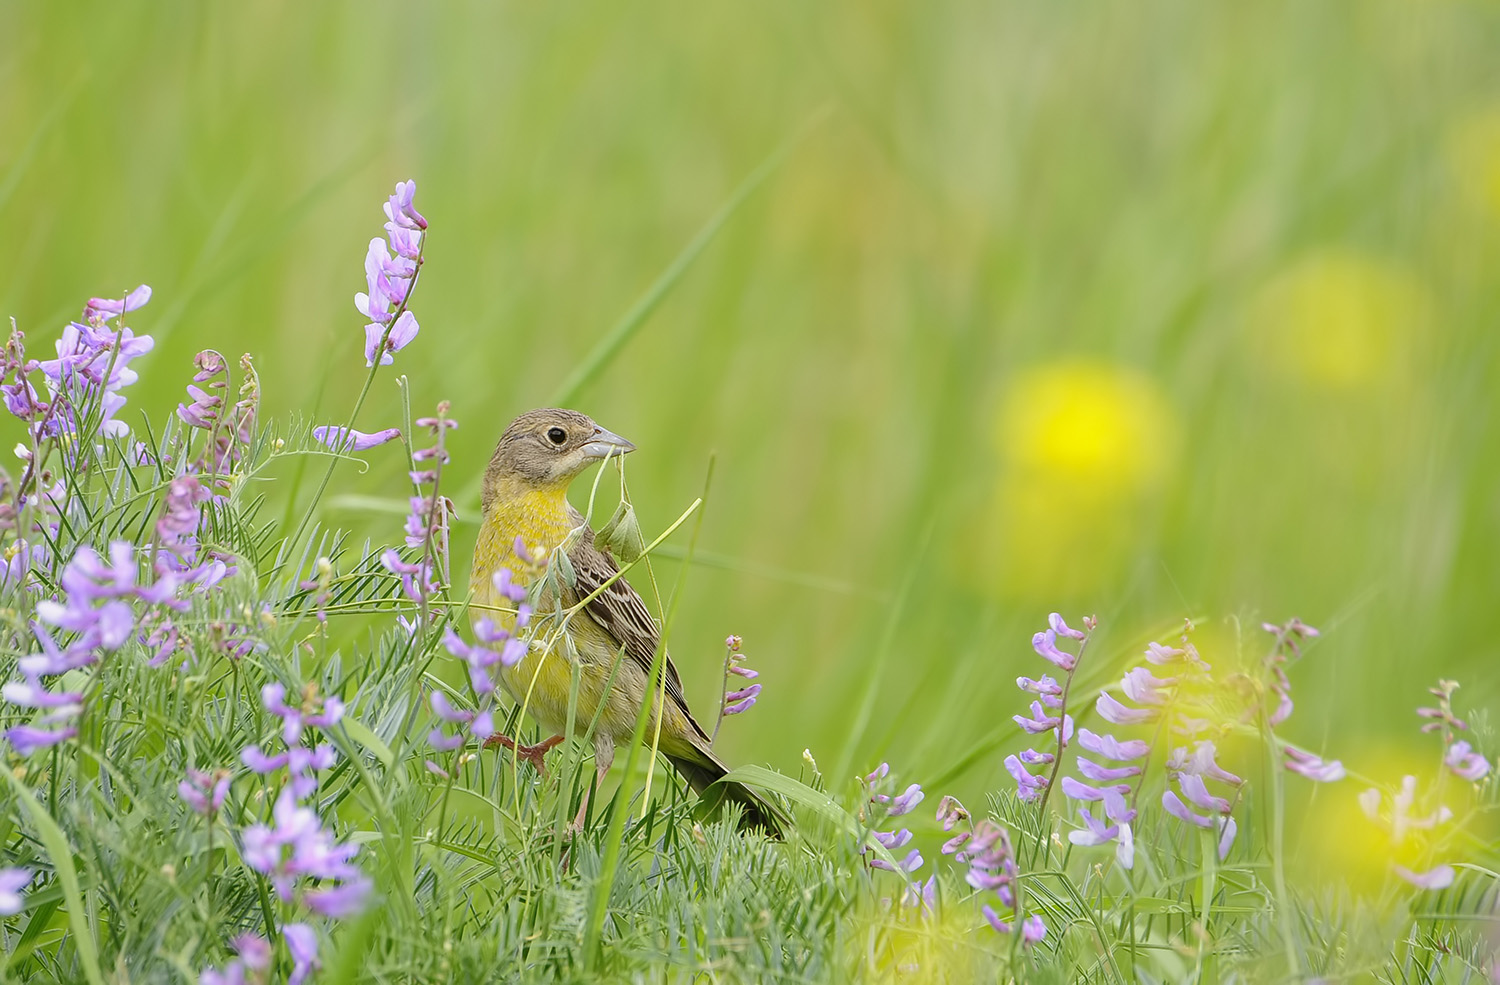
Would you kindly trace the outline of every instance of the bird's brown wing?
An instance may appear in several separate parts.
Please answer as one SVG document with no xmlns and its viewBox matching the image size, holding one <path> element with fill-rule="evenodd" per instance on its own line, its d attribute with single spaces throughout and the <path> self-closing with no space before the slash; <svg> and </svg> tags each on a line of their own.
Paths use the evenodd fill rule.
<svg viewBox="0 0 1500 985">
<path fill-rule="evenodd" d="M 639 665 L 644 676 L 649 674 L 660 636 L 659 628 L 639 594 L 624 578 L 618 578 L 587 605 L 587 613 L 624 648 L 625 655 Z M 590 528 L 568 552 L 576 577 L 576 589 L 579 598 L 587 598 L 618 573 L 619 567 L 610 552 L 593 545 L 593 533 Z M 701 738 L 707 743 L 709 737 L 693 718 L 687 703 L 678 672 L 668 654 L 664 654 L 665 692 L 675 702 Z M 575 525 L 587 523 L 582 515 L 570 508 Z"/>
</svg>

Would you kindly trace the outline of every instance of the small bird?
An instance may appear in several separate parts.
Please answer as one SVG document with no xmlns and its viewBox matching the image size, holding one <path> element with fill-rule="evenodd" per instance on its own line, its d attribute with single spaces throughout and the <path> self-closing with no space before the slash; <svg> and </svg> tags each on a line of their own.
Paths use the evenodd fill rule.
<svg viewBox="0 0 1500 985">
<path fill-rule="evenodd" d="M 514 583 L 525 586 L 537 578 L 535 562 L 563 548 L 569 562 L 538 599 L 530 649 L 515 665 L 501 670 L 500 679 L 507 692 L 553 737 L 529 747 L 500 734 L 485 744 L 504 746 L 542 771 L 543 754 L 565 738 L 573 660 L 579 664 L 580 682 L 574 721 L 576 734 L 582 736 L 603 705 L 593 739 L 598 783 L 602 785 L 618 745 L 629 743 L 643 699 L 662 693 L 662 680 L 647 681 L 660 638 L 660 628 L 636 590 L 621 577 L 566 621 L 564 632 L 548 650 L 539 645 L 549 632 L 538 625 L 559 601 L 565 611 L 590 595 L 620 571 L 613 555 L 596 538 L 585 517 L 569 504 L 565 495 L 571 482 L 591 465 L 635 451 L 633 443 L 601 427 L 583 413 L 563 409 L 537 409 L 520 415 L 504 430 L 483 477 L 481 522 L 471 574 L 475 621 L 488 616 L 503 628 L 514 629 L 515 614 L 492 580 L 502 567 L 511 570 Z M 665 701 L 660 713 L 660 752 L 700 795 L 729 771 L 712 751 L 710 738 L 690 713 L 676 667 L 664 653 Z M 778 835 L 785 817 L 777 808 L 741 783 L 719 783 L 713 797 L 742 805 L 742 823 Z M 648 743 L 658 727 L 654 714 L 646 733 Z M 581 827 L 586 800 L 573 827 Z M 528 558 L 516 556 L 518 543 Z"/>
</svg>

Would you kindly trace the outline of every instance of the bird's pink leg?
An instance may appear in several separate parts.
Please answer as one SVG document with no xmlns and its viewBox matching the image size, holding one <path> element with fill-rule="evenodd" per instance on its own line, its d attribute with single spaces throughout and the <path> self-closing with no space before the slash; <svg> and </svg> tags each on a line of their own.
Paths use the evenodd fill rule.
<svg viewBox="0 0 1500 985">
<path fill-rule="evenodd" d="M 564 740 L 563 735 L 555 735 L 539 743 L 532 745 L 523 745 L 503 734 L 497 733 L 485 741 L 484 748 L 501 746 L 512 751 L 517 759 L 530 763 L 540 775 L 545 777 L 547 772 L 544 763 L 544 757 L 547 752 Z"/>
</svg>

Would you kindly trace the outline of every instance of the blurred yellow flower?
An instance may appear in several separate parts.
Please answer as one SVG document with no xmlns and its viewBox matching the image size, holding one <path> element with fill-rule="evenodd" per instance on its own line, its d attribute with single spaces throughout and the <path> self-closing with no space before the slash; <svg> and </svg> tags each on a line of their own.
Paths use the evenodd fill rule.
<svg viewBox="0 0 1500 985">
<path fill-rule="evenodd" d="M 1500 108 L 1495 108 L 1461 121 L 1453 127 L 1447 141 L 1448 162 L 1462 195 L 1468 204 L 1486 214 L 1493 220 L 1500 221 Z"/>
<path fill-rule="evenodd" d="M 1036 367 L 1018 374 L 1006 388 L 992 434 L 1001 468 L 982 511 L 982 540 L 976 545 L 969 529 L 957 549 L 965 577 L 986 592 L 1050 603 L 1096 589 L 1114 576 L 1137 538 L 1139 511 L 1151 492 L 1161 487 L 1175 459 L 1178 430 L 1176 418 L 1160 388 L 1150 378 L 1134 370 L 1102 363 L 1070 361 Z"/>
<path fill-rule="evenodd" d="M 1249 326 L 1252 345 L 1264 365 L 1271 373 L 1311 385 L 1343 390 L 1384 385 L 1400 380 L 1411 364 L 1430 308 L 1424 288 L 1408 270 L 1386 261 L 1351 251 L 1326 251 L 1306 256 L 1272 279 L 1253 304 Z"/>
</svg>

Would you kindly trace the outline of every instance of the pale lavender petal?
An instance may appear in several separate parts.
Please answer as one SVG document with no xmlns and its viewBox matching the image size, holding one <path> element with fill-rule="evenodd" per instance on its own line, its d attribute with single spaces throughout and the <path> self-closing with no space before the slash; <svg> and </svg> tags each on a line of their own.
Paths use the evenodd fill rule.
<svg viewBox="0 0 1500 985">
<path fill-rule="evenodd" d="M 1107 691 L 1101 691 L 1096 703 L 1096 709 L 1102 718 L 1116 725 L 1138 724 L 1150 721 L 1158 714 L 1155 710 L 1145 709 L 1130 709 L 1111 696 Z"/>
<path fill-rule="evenodd" d="M 1054 612 L 1049 615 L 1049 625 L 1052 631 L 1058 636 L 1064 636 L 1079 640 L 1083 639 L 1087 636 L 1084 632 L 1070 628 L 1059 613 Z"/>
<path fill-rule="evenodd" d="M 1456 880 L 1456 871 L 1451 865 L 1445 864 L 1440 865 L 1424 873 L 1417 873 L 1402 866 L 1393 864 L 1392 868 L 1400 877 L 1418 888 L 1429 890 L 1436 890 L 1448 888 Z"/>
<path fill-rule="evenodd" d="M 1228 800 L 1211 794 L 1207 789 L 1202 777 L 1194 774 L 1183 773 L 1178 775 L 1177 779 L 1180 790 L 1190 803 L 1202 809 L 1224 814 L 1228 814 L 1231 808 Z"/>
<path fill-rule="evenodd" d="M 1051 629 L 1034 635 L 1032 643 L 1036 653 L 1056 665 L 1064 671 L 1072 671 L 1076 665 L 1076 656 L 1057 649 L 1056 642 L 1056 635 Z"/>
<path fill-rule="evenodd" d="M 1190 810 L 1173 791 L 1168 790 L 1163 793 L 1162 798 L 1163 807 L 1172 815 L 1182 820 L 1203 828 L 1210 828 L 1215 824 L 1212 817 L 1198 815 Z"/>
<path fill-rule="evenodd" d="M 1108 734 L 1097 734 L 1087 729 L 1079 729 L 1079 744 L 1086 750 L 1108 759 L 1121 762 L 1143 758 L 1150 752 L 1149 743 L 1143 740 L 1132 740 L 1120 741 Z"/>
<path fill-rule="evenodd" d="M 1093 781 L 1112 781 L 1124 779 L 1141 774 L 1142 768 L 1138 766 L 1128 766 L 1116 768 L 1105 768 L 1080 755 L 1077 759 L 1077 770 L 1086 779 Z"/>
</svg>

